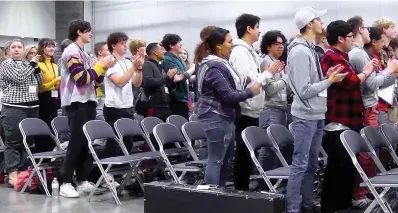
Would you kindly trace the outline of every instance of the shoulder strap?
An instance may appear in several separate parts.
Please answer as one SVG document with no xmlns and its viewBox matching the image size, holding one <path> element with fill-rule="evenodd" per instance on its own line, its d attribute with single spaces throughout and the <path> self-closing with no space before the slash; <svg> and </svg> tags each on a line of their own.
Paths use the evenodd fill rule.
<svg viewBox="0 0 398 213">
<path fill-rule="evenodd" d="M 258 73 L 262 73 L 260 71 L 260 61 L 256 59 L 261 59 L 258 57 L 256 57 L 256 52 L 255 54 L 254 50 L 251 49 L 244 45 L 240 44 L 236 44 L 235 46 L 234 44 L 232 48 L 239 46 L 241 46 L 247 49 L 252 56 L 252 57 L 255 62 L 257 66 L 257 69 Z"/>
</svg>

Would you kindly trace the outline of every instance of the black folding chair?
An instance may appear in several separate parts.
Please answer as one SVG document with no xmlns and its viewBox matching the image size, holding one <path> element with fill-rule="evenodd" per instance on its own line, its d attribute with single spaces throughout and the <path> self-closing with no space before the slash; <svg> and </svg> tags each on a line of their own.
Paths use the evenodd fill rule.
<svg viewBox="0 0 398 213">
<path fill-rule="evenodd" d="M 119 139 L 122 144 L 125 144 L 123 138 L 127 136 L 138 137 L 145 137 L 143 132 L 137 121 L 127 118 L 123 118 L 117 120 L 114 125 L 116 131 Z M 162 160 L 160 152 L 156 151 L 148 151 L 150 152 L 145 152 L 139 153 L 140 155 L 144 157 L 158 160 Z M 119 190 L 124 188 L 124 187 L 127 182 L 123 181 Z M 135 165 L 138 170 L 139 164 L 140 166 L 141 161 Z M 129 153 L 128 149 L 124 150 L 125 153 Z M 126 177 L 125 180 L 131 179 L 130 178 L 130 177 Z M 136 154 L 131 154 L 134 155 Z"/>
<path fill-rule="evenodd" d="M 388 204 L 384 202 L 383 197 L 388 192 L 390 188 L 398 188 L 398 174 L 395 172 L 391 173 L 387 172 L 386 173 L 384 168 L 379 166 L 382 165 L 376 154 L 376 152 L 373 148 L 372 144 L 370 144 L 370 141 L 375 141 L 373 137 L 369 142 L 369 135 L 362 134 L 368 140 L 364 140 L 359 133 L 351 130 L 345 130 L 340 136 L 341 141 L 347 152 L 350 156 L 355 167 L 364 182 L 359 185 L 367 187 L 375 199 L 373 201 L 367 208 L 364 213 L 370 213 L 378 203 L 381 208 L 383 212 L 393 212 L 391 208 Z M 369 155 L 375 163 L 381 173 L 374 177 L 370 178 L 368 177 L 362 168 L 356 156 L 360 153 L 368 153 Z M 373 145 L 378 146 L 383 143 L 379 140 Z M 377 192 L 376 188 L 382 188 L 383 190 L 380 194 Z"/>
<path fill-rule="evenodd" d="M 189 121 L 182 126 L 181 130 L 185 138 L 187 143 L 195 150 L 191 155 L 195 156 L 194 160 L 198 160 L 199 162 L 199 158 L 196 156 L 197 154 L 202 155 L 204 155 L 200 157 L 208 156 L 207 155 L 206 153 L 199 153 L 206 150 L 204 149 L 207 149 L 207 138 L 204 130 L 201 123 L 200 123 L 196 121 Z M 199 146 L 194 145 L 196 141 Z"/>
<path fill-rule="evenodd" d="M 189 122 L 185 119 L 185 118 L 179 115 L 173 115 L 169 116 L 166 120 L 166 122 L 172 124 L 178 128 L 180 131 L 182 127 L 185 123 Z"/>
<path fill-rule="evenodd" d="M 144 118 L 145 117 L 136 113 L 134 115 L 134 119 L 139 123 L 137 124 L 141 124 L 141 122 Z"/>
<path fill-rule="evenodd" d="M 165 123 L 160 124 L 156 125 L 153 131 L 155 138 L 158 143 L 160 150 L 160 152 L 166 165 L 167 169 L 170 173 L 176 183 L 182 184 L 181 180 L 187 172 L 203 172 L 205 165 L 203 165 L 203 162 L 193 161 L 185 162 L 183 163 L 171 164 L 168 157 L 169 153 L 167 151 L 168 149 L 164 149 L 164 145 L 170 144 L 183 143 L 186 147 L 182 148 L 172 149 L 173 151 L 178 153 L 180 152 L 184 152 L 188 149 L 193 149 L 189 145 L 185 140 L 180 130 L 175 126 L 171 124 Z M 182 172 L 181 176 L 177 176 L 176 172 Z M 190 153 L 192 158 L 194 159 L 194 156 Z M 195 166 L 199 164 L 201 166 Z"/>
<path fill-rule="evenodd" d="M 189 121 L 195 121 L 199 122 L 198 115 L 197 114 L 193 114 L 189 117 Z"/>
<path fill-rule="evenodd" d="M 118 139 L 115 133 L 110 125 L 104 121 L 97 120 L 93 120 L 87 122 L 83 127 L 83 131 L 87 139 L 89 149 L 97 165 L 101 172 L 101 176 L 97 182 L 94 189 L 90 194 L 88 198 L 89 202 L 95 191 L 98 187 L 104 178 L 109 187 L 112 194 L 117 204 L 117 205 L 121 205 L 117 192 L 114 185 L 111 182 L 107 175 L 107 173 L 111 170 L 112 166 L 117 165 L 129 165 L 130 167 L 129 171 L 123 172 L 127 175 L 124 177 L 130 177 L 133 173 L 143 190 L 143 182 L 136 168 L 135 164 L 141 161 L 149 159 L 153 159 L 153 156 L 149 156 L 145 153 L 139 153 L 131 155 L 128 153 L 126 148 L 122 142 Z M 114 139 L 118 144 L 124 154 L 121 156 L 111 157 L 103 159 L 99 159 L 92 145 L 92 144 L 95 139 Z M 107 169 L 104 169 L 103 165 L 107 165 Z"/>
<path fill-rule="evenodd" d="M 141 125 L 148 143 L 151 147 L 152 151 L 156 151 L 154 144 L 157 144 L 157 142 L 151 140 L 151 134 L 153 137 L 153 131 L 155 126 L 164 122 L 160 119 L 156 117 L 147 117 L 142 120 Z M 183 154 L 189 151 L 186 147 L 181 148 L 180 144 L 178 143 L 175 144 L 176 148 L 167 149 L 166 154 L 171 156 L 175 155 L 174 156 Z"/>
<path fill-rule="evenodd" d="M 398 159 L 397 155 L 395 151 L 397 147 L 398 143 L 398 131 L 395 125 L 389 124 L 383 124 L 379 127 L 379 131 L 381 132 L 385 139 L 388 144 L 387 145 L 385 148 L 387 149 L 395 164 L 398 165 Z"/>
<path fill-rule="evenodd" d="M 22 189 L 20 193 L 24 193 L 33 176 L 36 172 L 47 196 L 51 196 L 48 190 L 46 176 L 46 170 L 44 169 L 51 168 L 59 168 L 59 164 L 58 166 L 54 164 L 50 163 L 43 163 L 43 159 L 61 158 L 63 159 L 66 155 L 66 151 L 62 151 L 59 140 L 53 135 L 48 125 L 44 121 L 37 118 L 27 118 L 22 120 L 19 124 L 19 128 L 21 132 L 23 139 L 23 144 L 25 148 L 29 158 L 33 166 L 33 169 L 28 179 Z M 49 136 L 54 140 L 57 151 L 52 151 L 35 153 L 33 154 L 30 149 L 27 141 L 27 137 L 31 137 L 34 136 Z M 35 159 L 39 159 L 38 163 L 36 163 Z M 43 174 L 39 171 L 42 170 Z M 38 141 L 34 142 L 38 144 Z"/>
<path fill-rule="evenodd" d="M 273 186 L 270 179 L 288 179 L 290 172 L 290 168 L 287 164 L 282 155 L 279 148 L 278 144 L 271 141 L 268 136 L 263 129 L 259 127 L 252 126 L 245 128 L 242 132 L 242 138 L 245 144 L 249 151 L 252 160 L 256 168 L 260 175 L 259 175 L 265 182 L 269 188 L 271 192 L 276 192 L 276 186 Z M 256 156 L 256 151 L 261 148 L 270 148 L 276 154 L 278 158 L 282 163 L 283 167 L 278 168 L 267 171 L 264 171 L 261 165 Z"/>
<path fill-rule="evenodd" d="M 51 122 L 51 126 L 54 132 L 56 138 L 60 141 L 62 141 L 62 135 L 70 134 L 70 129 L 68 121 L 68 118 L 65 116 L 57 116 L 59 117 L 55 117 Z"/>
</svg>

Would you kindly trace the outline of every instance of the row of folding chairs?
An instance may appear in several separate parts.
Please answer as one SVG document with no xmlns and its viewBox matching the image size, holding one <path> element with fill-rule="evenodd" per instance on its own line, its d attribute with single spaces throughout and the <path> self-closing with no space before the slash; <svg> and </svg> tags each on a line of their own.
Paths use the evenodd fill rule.
<svg viewBox="0 0 398 213">
<path fill-rule="evenodd" d="M 85 124 L 83 130 L 87 139 L 90 151 L 103 176 L 96 183 L 95 187 L 97 189 L 103 178 L 110 187 L 112 194 L 117 204 L 121 205 L 120 201 L 118 197 L 126 182 L 133 174 L 143 189 L 143 182 L 140 177 L 138 170 L 138 166 L 141 161 L 154 159 L 163 161 L 166 165 L 166 168 L 173 178 L 175 182 L 181 183 L 182 177 L 188 172 L 203 172 L 203 167 L 194 165 L 202 165 L 205 163 L 199 160 L 191 145 L 195 140 L 205 140 L 205 135 L 203 130 L 198 122 L 187 122 L 183 121 L 177 116 L 172 116 L 166 121 L 176 123 L 177 126 L 169 123 L 163 123 L 160 119 L 153 117 L 146 118 L 141 120 L 141 125 L 136 121 L 129 119 L 119 119 L 114 125 L 116 133 L 110 125 L 98 118 Z M 54 136 L 45 122 L 39 119 L 33 118 L 24 119 L 19 125 L 23 138 L 23 143 L 30 159 L 33 165 L 33 171 L 27 182 L 28 184 L 35 174 L 37 174 L 47 195 L 50 196 L 45 178 L 45 169 L 55 167 L 50 163 L 44 164 L 43 159 L 62 158 L 66 157 L 66 151 L 62 150 L 59 137 L 63 133 L 69 133 L 68 119 L 64 115 L 54 118 L 51 124 L 55 134 Z M 125 155 L 104 159 L 99 159 L 92 141 L 97 139 L 115 139 Z M 27 138 L 31 136 L 38 136 L 45 135 L 49 136 L 55 141 L 56 151 L 37 153 L 32 154 L 27 142 Z M 149 145 L 151 152 L 138 153 L 130 154 L 123 142 L 124 136 L 141 136 Z M 106 174 L 111 171 L 112 166 L 128 164 L 129 168 L 127 173 L 118 191 L 114 189 Z M 191 162 L 172 165 L 168 159 L 169 156 L 174 156 L 183 154 L 189 153 L 194 161 Z M 159 146 L 160 150 L 156 151 L 150 139 L 153 133 Z M 175 143 L 177 148 L 163 149 L 164 145 Z M 89 201 L 93 195 L 94 191 L 88 197 Z M 181 176 L 177 176 L 176 172 L 181 172 Z M 25 191 L 27 184 L 23 188 L 21 192 Z M 184 144 L 183 148 L 180 147 L 180 143 Z M 106 164 L 106 168 L 101 166 Z M 36 162 L 37 158 L 40 161 Z M 40 171 L 44 172 L 41 175 Z"/>
<path fill-rule="evenodd" d="M 395 151 L 398 143 L 398 131 L 396 125 L 388 124 L 382 124 L 379 128 L 367 127 L 363 128 L 360 133 L 350 130 L 344 131 L 340 136 L 341 141 L 363 181 L 360 186 L 366 187 L 375 198 L 365 211 L 365 213 L 372 212 L 378 204 L 382 212 L 389 213 L 393 212 L 390 205 L 382 198 L 391 190 L 397 190 L 398 184 L 398 167 L 387 171 L 381 162 L 377 155 L 377 150 L 382 149 L 387 149 L 395 164 L 398 164 L 398 158 Z M 374 177 L 368 177 L 359 163 L 357 156 L 360 153 L 368 153 L 376 165 L 379 173 Z M 376 188 L 382 189 L 380 194 Z"/>
</svg>

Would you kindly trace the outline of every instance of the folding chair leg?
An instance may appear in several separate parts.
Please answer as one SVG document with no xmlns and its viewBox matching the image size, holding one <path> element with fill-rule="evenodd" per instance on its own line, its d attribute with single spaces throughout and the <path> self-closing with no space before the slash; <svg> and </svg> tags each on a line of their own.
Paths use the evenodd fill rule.
<svg viewBox="0 0 398 213">
<path fill-rule="evenodd" d="M 138 182 L 143 192 L 144 192 L 144 182 L 141 178 L 137 167 L 135 167 L 133 171 L 134 175 L 135 175 L 136 179 Z"/>
<path fill-rule="evenodd" d="M 90 193 L 87 199 L 89 203 L 91 200 L 91 199 L 95 192 L 98 188 L 103 179 L 103 175 L 101 174 L 100 178 L 99 178 L 94 187 L 94 188 Z"/>
<path fill-rule="evenodd" d="M 393 213 L 391 207 L 385 204 L 383 198 L 386 193 L 391 189 L 389 188 L 385 188 L 380 195 L 374 195 L 375 198 L 371 203 L 366 209 L 364 212 L 365 213 L 369 213 L 375 208 L 378 203 L 382 209 L 384 213 Z M 384 205 L 384 209 L 383 207 Z"/>
<path fill-rule="evenodd" d="M 45 182 L 43 177 L 40 171 L 38 166 L 34 160 L 33 158 L 32 163 L 34 167 L 34 170 L 36 170 L 38 176 L 40 181 L 42 184 L 45 191 L 46 195 L 50 197 L 52 195 L 49 192 L 47 185 L 47 182 Z"/>
<path fill-rule="evenodd" d="M 105 171 L 102 166 L 103 165 L 98 165 L 99 168 L 102 174 L 102 175 L 106 182 L 117 204 L 118 205 L 122 205 L 118 197 L 115 187 L 111 183 L 107 175 L 106 174 L 112 166 L 113 165 L 108 165 L 107 169 Z"/>
<path fill-rule="evenodd" d="M 125 177 L 122 181 L 118 189 L 117 190 L 117 194 L 120 195 L 121 195 L 122 191 L 123 191 L 125 186 L 127 183 L 127 181 L 131 179 L 132 175 L 133 168 L 132 168 L 128 171 L 130 172 L 127 172 Z"/>
<path fill-rule="evenodd" d="M 36 171 L 34 170 L 33 169 L 29 177 L 25 183 L 21 191 L 20 192 L 20 193 L 24 193 L 28 185 L 32 179 Z"/>
</svg>

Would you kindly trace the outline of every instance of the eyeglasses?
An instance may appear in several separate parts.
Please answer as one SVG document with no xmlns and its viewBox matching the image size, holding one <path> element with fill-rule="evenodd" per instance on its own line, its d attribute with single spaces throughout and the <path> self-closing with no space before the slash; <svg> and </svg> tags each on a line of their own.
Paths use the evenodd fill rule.
<svg viewBox="0 0 398 213">
<path fill-rule="evenodd" d="M 36 56 L 38 54 L 35 52 L 29 52 L 28 54 L 32 56 Z"/>
<path fill-rule="evenodd" d="M 282 46 L 286 44 L 283 42 L 274 42 L 273 45 L 278 46 Z"/>
</svg>

